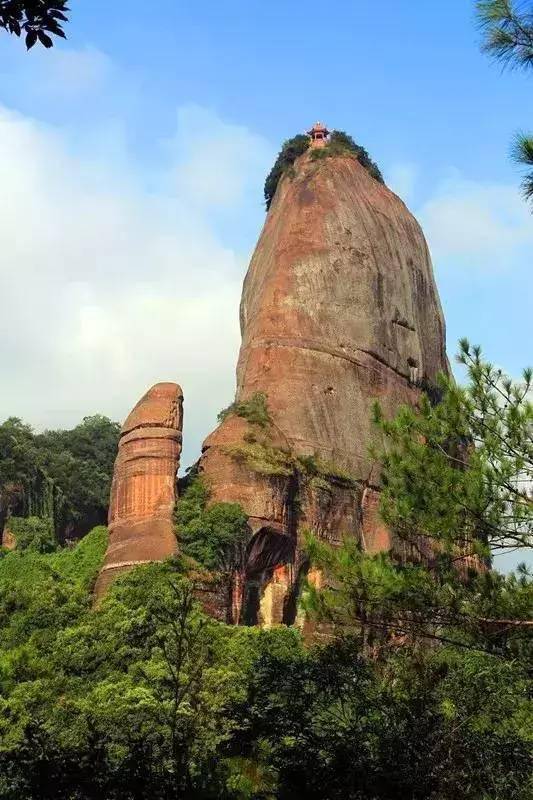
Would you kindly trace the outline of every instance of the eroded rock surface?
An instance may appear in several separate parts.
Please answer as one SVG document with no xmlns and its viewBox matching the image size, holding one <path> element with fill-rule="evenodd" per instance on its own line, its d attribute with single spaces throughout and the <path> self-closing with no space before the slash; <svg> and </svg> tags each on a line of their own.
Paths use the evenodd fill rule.
<svg viewBox="0 0 533 800">
<path fill-rule="evenodd" d="M 302 569 L 301 532 L 305 527 L 334 542 L 346 535 L 356 536 L 370 552 L 390 546 L 391 540 L 377 514 L 379 468 L 368 453 L 375 434 L 371 422 L 371 406 L 377 399 L 389 416 L 402 404 L 417 402 L 420 382 L 434 382 L 438 371 L 447 371 L 444 322 L 426 242 L 419 225 L 401 200 L 386 187 L 372 178 L 353 156 L 339 155 L 316 159 L 310 151 L 296 161 L 292 174 L 282 177 L 245 278 L 241 304 L 242 343 L 237 368 L 237 402 L 246 401 L 258 393 L 266 395 L 272 425 L 265 431 L 234 415 L 229 415 L 205 442 L 200 467 L 212 491 L 213 500 L 240 502 L 249 516 L 254 537 L 266 526 L 291 540 L 292 558 L 266 567 L 257 580 L 259 597 L 253 601 L 258 611 L 245 607 L 241 613 L 278 621 L 288 618 L 291 592 Z M 276 462 L 276 452 L 314 458 L 321 466 L 313 478 L 302 470 Z M 257 442 L 268 457 L 257 459 Z"/>
<path fill-rule="evenodd" d="M 280 183 L 244 282 L 241 309 L 242 344 L 237 369 L 237 399 L 245 399 L 257 391 L 265 392 L 275 424 L 298 452 L 314 453 L 349 470 L 357 479 L 368 480 L 372 478 L 372 463 L 366 450 L 372 436 L 369 410 L 377 398 L 387 411 L 414 399 L 412 379 L 434 379 L 439 370 L 446 369 L 444 321 L 434 281 L 429 252 L 420 227 L 401 200 L 385 186 L 375 181 L 353 156 L 335 156 L 314 161 L 307 153 L 296 162 L 294 177 L 285 176 Z"/>
<path fill-rule="evenodd" d="M 114 577 L 135 565 L 164 559 L 177 550 L 172 518 L 176 497 L 176 480 L 182 444 L 183 396 L 181 388 L 176 383 L 158 383 L 149 390 L 136 405 L 123 425 L 113 476 L 109 513 L 109 545 L 95 591 L 97 597 L 101 597 Z"/>
</svg>

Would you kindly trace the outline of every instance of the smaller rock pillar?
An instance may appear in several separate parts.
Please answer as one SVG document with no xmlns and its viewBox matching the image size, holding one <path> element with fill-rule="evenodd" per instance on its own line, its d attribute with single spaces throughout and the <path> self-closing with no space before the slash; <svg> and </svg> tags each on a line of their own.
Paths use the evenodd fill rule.
<svg viewBox="0 0 533 800">
<path fill-rule="evenodd" d="M 114 469 L 109 510 L 109 543 L 104 563 L 95 587 L 96 598 L 101 598 L 114 577 L 137 565 L 164 559 L 176 551 L 176 540 L 173 528 L 173 511 L 177 495 L 176 479 L 182 447 L 183 397 L 181 388 L 176 383 L 158 383 L 147 392 L 132 411 L 123 425 Z"/>
</svg>

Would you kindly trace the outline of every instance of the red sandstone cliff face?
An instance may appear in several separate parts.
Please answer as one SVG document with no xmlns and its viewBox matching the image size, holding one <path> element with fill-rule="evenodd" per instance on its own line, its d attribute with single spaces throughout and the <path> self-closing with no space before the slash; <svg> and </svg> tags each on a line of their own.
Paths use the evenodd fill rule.
<svg viewBox="0 0 533 800">
<path fill-rule="evenodd" d="M 356 536 L 370 552 L 392 543 L 376 512 L 379 469 L 367 453 L 372 440 L 371 407 L 378 399 L 386 414 L 393 414 L 401 404 L 415 402 L 419 392 L 415 385 L 422 377 L 432 382 L 440 370 L 446 371 L 445 329 L 428 250 L 421 228 L 400 199 L 375 179 L 350 155 L 313 159 L 310 151 L 297 160 L 293 175 L 281 179 L 245 279 L 241 304 L 242 343 L 237 369 L 237 401 L 245 401 L 259 391 L 267 395 L 272 424 L 267 433 L 239 418 L 230 415 L 205 442 L 200 467 L 211 488 L 213 501 L 239 501 L 247 512 L 256 538 L 268 526 L 271 549 L 283 551 L 274 540 L 277 535 L 291 540 L 292 555 L 286 555 L 278 566 L 256 567 L 253 583 L 258 587 L 257 620 L 271 622 L 289 621 L 290 594 L 299 579 L 301 531 L 305 526 L 334 542 L 346 534 Z M 319 481 L 303 477 L 300 469 L 277 470 L 267 463 L 258 469 L 250 450 L 258 446 L 317 458 L 324 466 Z M 278 598 L 269 609 L 260 608 L 269 592 Z M 353 481 L 340 480 L 334 473 L 347 472 Z M 286 584 L 282 592 L 268 586 Z"/>
<path fill-rule="evenodd" d="M 318 454 L 350 470 L 358 479 L 369 479 L 372 465 L 366 451 L 371 438 L 370 407 L 377 398 L 388 411 L 413 398 L 409 373 L 434 379 L 439 370 L 446 369 L 443 317 L 434 281 L 429 252 L 420 227 L 399 198 L 377 181 L 352 157 L 332 157 L 313 161 L 308 153 L 297 162 L 294 177 L 281 180 L 244 282 L 241 309 L 242 343 L 237 370 L 237 398 L 245 398 L 258 390 L 266 393 L 275 423 L 298 451 Z"/>
<path fill-rule="evenodd" d="M 109 513 L 109 544 L 95 590 L 96 598 L 101 597 L 114 577 L 135 565 L 164 559 L 176 551 L 176 541 L 173 529 L 173 511 L 176 499 L 176 479 L 181 451 L 183 410 L 183 395 L 180 387 L 173 383 L 159 383 L 152 387 L 136 405 L 123 425 L 113 476 Z"/>
</svg>

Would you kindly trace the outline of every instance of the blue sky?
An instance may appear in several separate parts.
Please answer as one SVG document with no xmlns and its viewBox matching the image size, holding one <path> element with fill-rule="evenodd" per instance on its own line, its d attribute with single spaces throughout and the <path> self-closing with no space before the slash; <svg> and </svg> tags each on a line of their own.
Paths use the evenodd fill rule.
<svg viewBox="0 0 533 800">
<path fill-rule="evenodd" d="M 263 220 L 262 183 L 282 140 L 303 130 L 317 119 L 347 132 L 368 149 L 387 179 L 421 221 L 429 243 L 447 323 L 450 355 L 460 335 L 482 344 L 488 357 L 515 375 L 532 360 L 529 339 L 533 283 L 530 266 L 533 238 L 532 217 L 519 195 L 519 174 L 508 158 L 511 137 L 533 118 L 533 98 L 527 75 L 503 71 L 480 53 L 472 1 L 456 0 L 443 4 L 419 0 L 341 0 L 335 3 L 240 0 L 182 4 L 171 0 L 73 0 L 67 41 L 48 53 L 36 48 L 27 55 L 20 41 L 0 35 L 0 232 L 3 254 L 0 276 L 3 304 L 0 331 L 5 346 L 0 371 L 0 416 L 20 415 L 38 427 L 72 425 L 85 414 L 100 411 L 120 420 L 149 384 L 160 379 L 181 381 L 186 395 L 185 466 L 196 458 L 202 438 L 213 426 L 217 410 L 231 401 L 238 339 L 237 311 L 241 280 Z"/>
</svg>

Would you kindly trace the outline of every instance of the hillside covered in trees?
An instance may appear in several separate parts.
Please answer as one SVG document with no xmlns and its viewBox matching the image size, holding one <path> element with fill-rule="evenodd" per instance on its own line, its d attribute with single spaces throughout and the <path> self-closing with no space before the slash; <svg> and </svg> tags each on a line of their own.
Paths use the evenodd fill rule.
<svg viewBox="0 0 533 800">
<path fill-rule="evenodd" d="M 512 98 L 486 88 L 475 63 L 461 57 L 461 28 L 445 27 L 441 9 L 392 3 L 377 26 L 375 3 L 340 3 L 333 14 L 320 7 L 254 7 L 256 30 L 247 28 L 249 7 L 224 8 L 218 15 L 196 4 L 101 3 L 84 39 L 65 50 L 57 46 L 93 8 L 60 0 L 0 0 L 0 34 L 18 50 L 25 43 L 31 67 L 5 72 L 7 97 L 23 94 L 22 106 L 2 110 L 3 235 L 7 242 L 6 292 L 16 311 L 5 318 L 10 411 L 18 402 L 11 374 L 40 357 L 54 403 L 62 371 L 79 384 L 78 405 L 91 408 L 88 387 L 97 384 L 97 396 L 140 366 L 180 368 L 179 345 L 192 354 L 202 393 L 219 379 L 202 363 L 212 330 L 223 342 L 225 317 L 219 311 L 245 229 L 244 174 L 267 147 L 278 118 L 309 112 L 309 99 L 356 110 L 357 139 L 319 123 L 284 142 L 263 186 L 267 217 L 244 280 L 240 308 L 241 336 L 235 400 L 221 412 L 193 467 L 178 477 L 183 437 L 183 389 L 175 382 L 156 383 L 138 400 L 122 426 L 97 413 L 70 430 L 36 431 L 16 416 L 0 423 L 0 800 L 530 800 L 533 796 L 533 574 L 533 370 L 510 368 L 511 378 L 465 339 L 459 342 L 456 380 L 447 359 L 445 323 L 428 245 L 419 222 L 389 186 L 403 185 L 438 245 L 450 245 L 459 265 L 482 253 L 482 279 L 459 285 L 470 319 L 483 307 L 486 334 L 492 307 L 513 348 L 511 317 L 519 315 L 502 297 L 485 308 L 492 250 L 502 248 L 505 265 L 531 238 L 497 169 L 484 171 L 481 159 L 494 160 L 490 126 L 461 139 L 469 120 L 508 119 Z M 533 64 L 533 1 L 479 0 L 475 5 L 483 50 L 503 65 L 529 70 Z M 522 188 L 525 202 L 533 200 L 533 138 L 516 132 L 512 158 L 525 170 Z M 371 126 L 385 177 L 358 139 Z M 198 97 L 226 108 L 231 125 L 193 103 Z M 37 308 L 46 346 L 38 350 L 28 322 Z M 151 338 L 157 327 L 175 326 L 178 315 L 186 322 L 179 335 Z M 225 227 L 235 207 L 240 215 L 237 235 Z M 178 106 L 179 124 L 172 136 L 165 126 Z M 44 385 L 25 372 L 23 387 Z M 139 55 L 149 60 L 153 71 L 142 74 Z M 516 559 L 516 569 L 499 569 L 509 555 Z M 116 63 L 105 52 L 110 41 L 119 53 Z M 56 119 L 40 118 L 56 101 Z M 142 162 L 137 175 L 129 151 Z M 361 116 L 372 107 L 372 125 Z"/>
<path fill-rule="evenodd" d="M 96 415 L 85 419 L 72 430 L 50 430 L 37 434 L 27 425 L 17 418 L 11 418 L 0 424 L 0 543 L 6 544 L 6 527 L 15 539 L 27 541 L 36 533 L 51 544 L 80 538 L 96 525 L 106 524 L 110 488 L 120 429 L 119 425 L 102 416 Z"/>
<path fill-rule="evenodd" d="M 326 571 L 331 580 L 322 590 L 309 585 L 302 596 L 302 609 L 330 632 L 324 641 L 306 638 L 299 627 L 228 626 L 205 615 L 200 602 L 206 582 L 221 580 L 234 568 L 245 518 L 237 507 L 221 504 L 206 511 L 206 493 L 193 475 L 176 511 L 176 535 L 183 538 L 183 554 L 166 562 L 139 567 L 118 580 L 96 609 L 91 592 L 108 543 L 105 527 L 96 527 L 75 545 L 22 538 L 17 548 L 0 555 L 0 797 L 10 800 L 50 799 L 233 798 L 411 798 L 523 800 L 530 797 L 531 708 L 530 691 L 532 582 L 525 566 L 509 576 L 469 566 L 472 557 L 486 559 L 503 544 L 526 548 L 531 543 L 531 503 L 517 481 L 531 476 L 531 407 L 527 401 L 528 371 L 522 384 L 509 382 L 464 342 L 461 354 L 471 378 L 464 390 L 443 379 L 439 404 L 402 411 L 394 421 L 384 421 L 376 409 L 376 424 L 385 429 L 385 486 L 382 512 L 405 542 L 423 530 L 438 544 L 441 555 L 430 564 L 365 553 L 351 541 L 333 550 L 310 534 L 307 545 L 310 562 Z M 87 428 L 96 433 L 86 467 L 109 447 L 114 425 L 94 417 L 64 436 L 66 441 L 86 441 Z M 34 462 L 44 469 L 43 452 L 27 427 L 9 420 L 1 429 L 27 445 L 25 467 Z M 457 452 L 442 445 L 459 437 L 476 443 L 476 450 L 456 469 Z M 73 516 L 87 508 L 85 495 L 68 495 Z M 56 434 L 45 434 L 44 441 L 54 442 Z"/>
</svg>

